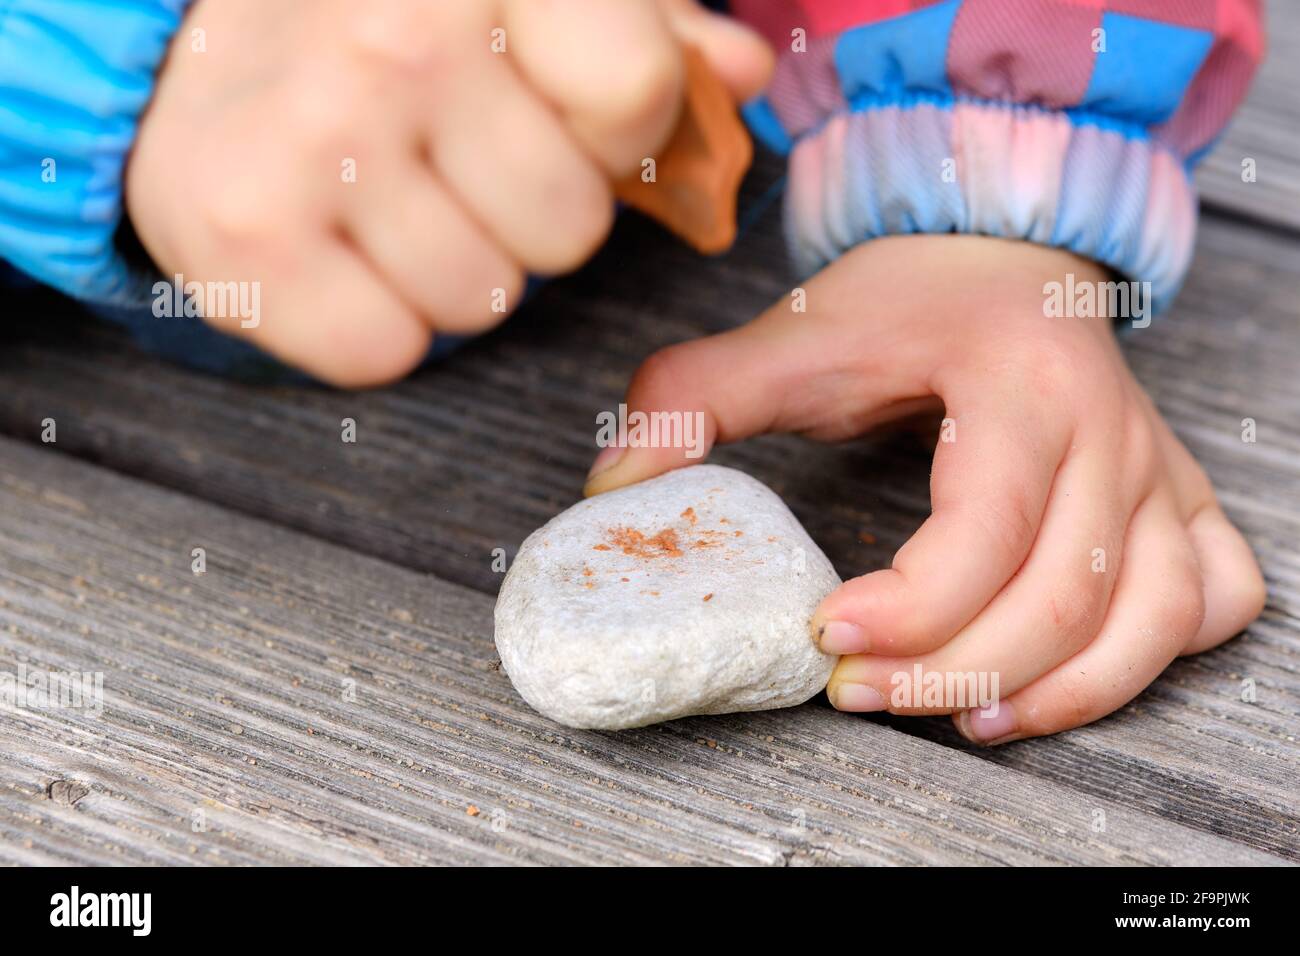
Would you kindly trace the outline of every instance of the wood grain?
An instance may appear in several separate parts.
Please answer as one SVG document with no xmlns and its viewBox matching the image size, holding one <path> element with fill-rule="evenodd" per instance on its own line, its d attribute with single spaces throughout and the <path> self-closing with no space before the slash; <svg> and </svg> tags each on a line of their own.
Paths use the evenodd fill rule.
<svg viewBox="0 0 1300 956">
<path fill-rule="evenodd" d="M 0 442 L 0 667 L 103 672 L 104 710 L 4 708 L 0 717 L 0 863 L 713 863 L 791 865 L 814 863 L 1271 863 L 1277 858 L 1147 813 L 812 704 L 786 711 L 687 720 L 626 733 L 575 732 L 555 726 L 525 707 L 493 662 L 490 597 L 51 453 L 5 440 Z M 191 571 L 191 548 L 206 548 L 206 573 Z"/>
<path fill-rule="evenodd" d="M 779 713 L 696 719 L 624 734 L 569 733 L 528 711 L 495 669 L 489 640 L 494 548 L 512 552 L 527 533 L 573 501 L 592 452 L 595 412 L 615 406 L 632 371 L 655 348 L 738 324 L 789 291 L 774 194 L 780 166 L 764 157 L 745 185 L 743 238 L 730 254 L 703 263 L 646 224 L 626 216 L 597 260 L 575 278 L 549 284 L 507 327 L 393 388 L 354 396 L 315 388 L 243 386 L 166 365 L 46 297 L 8 304 L 0 329 L 0 433 L 38 443 L 43 418 L 58 420 L 58 444 L 44 449 L 0 440 L 0 665 L 104 670 L 110 706 L 98 720 L 80 712 L 0 711 L 0 862 L 487 863 L 1263 862 L 1300 859 L 1296 802 L 1300 705 L 1300 240 L 1299 6 L 1270 0 L 1270 55 L 1243 109 L 1197 175 L 1206 207 L 1193 274 L 1171 317 L 1124 343 L 1136 372 L 1213 479 L 1227 510 L 1258 552 L 1271 592 L 1264 618 L 1224 648 L 1177 663 L 1131 706 L 1092 727 L 995 750 L 970 749 L 944 720 L 852 718 L 817 703 Z M 782 493 L 845 576 L 883 566 L 927 514 L 928 448 L 906 432 L 834 448 L 771 437 L 717 453 Z M 189 548 L 209 547 L 208 574 L 189 573 Z M 358 421 L 357 445 L 338 440 L 343 417 Z M 1243 418 L 1258 421 L 1258 442 L 1241 441 Z M 1258 181 L 1241 181 L 1244 157 L 1257 160 Z M 143 479 L 119 478 L 78 458 Z"/>
<path fill-rule="evenodd" d="M 593 449 L 595 413 L 615 406 L 634 367 L 654 348 L 732 325 L 787 292 L 773 208 L 728 256 L 702 266 L 647 225 L 627 219 L 593 265 L 573 279 L 551 284 L 508 326 L 390 390 L 350 395 L 321 389 L 249 387 L 190 373 L 131 350 L 115 335 L 90 326 L 73 335 L 52 315 L 42 330 L 11 324 L 0 358 L 0 377 L 10 389 L 0 408 L 0 430 L 36 441 L 45 416 L 58 419 L 58 449 L 418 571 L 494 594 L 493 548 L 512 553 L 524 536 L 575 499 Z M 1211 653 L 1178 663 L 1129 709 L 1092 727 L 1045 741 L 976 753 L 983 766 L 999 763 L 1092 797 L 1112 796 L 1130 806 L 1286 856 L 1300 859 L 1295 792 L 1300 701 L 1296 643 L 1300 628 L 1300 432 L 1299 242 L 1211 216 L 1204 221 L 1190 284 L 1170 317 L 1125 341 L 1128 357 L 1177 432 L 1205 465 L 1227 509 L 1257 550 L 1271 590 L 1268 610 L 1244 636 Z M 791 438 L 767 438 L 720 451 L 715 460 L 743 468 L 781 492 L 845 577 L 883 566 L 927 514 L 928 448 L 906 434 L 830 448 Z M 960 748 L 945 721 L 899 720 L 890 725 L 904 733 Z M 348 416 L 359 423 L 355 446 L 339 441 L 339 421 Z M 1241 442 L 1241 420 L 1258 421 L 1259 441 Z M 1259 689 L 1255 704 L 1239 699 L 1247 678 Z M 751 187 L 751 203 L 764 187 L 761 168 Z"/>
<path fill-rule="evenodd" d="M 97 328 L 55 343 L 21 337 L 0 361 L 12 389 L 1 413 L 5 429 L 34 438 L 45 415 L 59 419 L 59 448 L 378 557 L 494 593 L 491 548 L 514 549 L 526 534 L 574 499 L 591 449 L 595 411 L 614 405 L 630 372 L 650 348 L 723 326 L 782 293 L 780 277 L 760 265 L 781 255 L 771 231 L 754 229 L 734 258 L 716 262 L 716 281 L 703 286 L 651 230 L 632 223 L 582 277 L 552 285 L 509 327 L 393 389 L 358 396 L 308 388 L 257 389 L 188 373 L 132 351 Z M 1300 600 L 1300 441 L 1294 425 L 1300 410 L 1296 243 L 1210 218 L 1188 291 L 1166 324 L 1128 338 L 1126 352 L 1172 424 L 1209 470 L 1229 511 L 1259 553 L 1271 591 L 1264 619 L 1223 649 L 1178 663 L 1131 707 L 1097 725 L 1050 739 L 971 755 L 1043 779 L 1089 800 L 1104 797 L 1291 858 L 1300 858 L 1295 796 Z M 718 459 L 753 473 L 781 492 L 845 576 L 881 567 L 927 514 L 928 447 L 907 435 L 826 448 L 791 438 L 767 438 L 720 452 Z M 950 747 L 965 748 L 944 721 L 899 720 L 891 727 Z M 345 415 L 359 422 L 359 443 L 343 446 L 336 429 Z M 1240 442 L 1240 419 L 1257 418 L 1260 442 Z M 1240 701 L 1244 679 L 1256 680 L 1258 701 Z"/>
</svg>

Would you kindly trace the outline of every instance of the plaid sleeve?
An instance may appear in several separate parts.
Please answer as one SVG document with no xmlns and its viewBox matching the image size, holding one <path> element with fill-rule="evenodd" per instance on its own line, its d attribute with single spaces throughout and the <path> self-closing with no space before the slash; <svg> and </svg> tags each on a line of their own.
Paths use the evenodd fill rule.
<svg viewBox="0 0 1300 956">
<path fill-rule="evenodd" d="M 758 138 L 791 156 L 785 230 L 798 268 L 811 273 L 857 243 L 885 234 L 961 232 L 1019 238 L 1069 249 L 1140 281 L 1150 281 L 1157 309 L 1170 303 L 1191 261 L 1197 211 L 1191 169 L 1212 145 L 1244 95 L 1264 50 L 1260 0 L 732 0 L 732 11 L 764 32 L 781 55 L 766 95 L 746 106 L 747 117 Z"/>
</svg>

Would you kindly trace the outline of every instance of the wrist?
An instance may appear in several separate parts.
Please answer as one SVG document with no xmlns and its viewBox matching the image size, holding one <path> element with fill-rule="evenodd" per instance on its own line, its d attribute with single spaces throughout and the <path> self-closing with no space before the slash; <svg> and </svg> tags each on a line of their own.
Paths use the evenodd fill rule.
<svg viewBox="0 0 1300 956">
<path fill-rule="evenodd" d="M 1062 291 L 1075 291 L 1077 300 L 1084 289 L 1104 291 L 1105 284 L 1118 281 L 1104 265 L 1064 249 L 990 236 L 949 234 L 889 236 L 858 245 L 827 269 L 866 273 L 877 287 L 905 288 L 908 294 L 899 301 L 918 302 L 919 309 L 991 316 L 1009 312 L 1027 316 L 1051 317 L 1053 303 L 1049 300 L 1059 284 Z M 1075 310 L 1077 317 L 1092 319 L 1081 310 Z"/>
</svg>

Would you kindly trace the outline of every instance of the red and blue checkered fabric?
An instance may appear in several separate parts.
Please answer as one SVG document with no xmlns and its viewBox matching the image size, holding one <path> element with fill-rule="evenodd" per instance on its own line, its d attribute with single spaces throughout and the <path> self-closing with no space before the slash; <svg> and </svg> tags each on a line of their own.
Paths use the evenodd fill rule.
<svg viewBox="0 0 1300 956">
<path fill-rule="evenodd" d="M 1196 211 L 1189 169 L 1207 152 L 1244 96 L 1264 50 L 1260 0 L 731 0 L 732 11 L 761 30 L 781 53 L 776 74 L 765 96 L 746 109 L 755 132 L 772 146 L 793 153 L 788 212 L 792 251 L 805 270 L 818 267 L 851 245 L 879 235 L 903 232 L 977 232 L 1024 238 L 1072 249 L 1152 284 L 1159 304 L 1168 304 L 1189 262 Z"/>
</svg>

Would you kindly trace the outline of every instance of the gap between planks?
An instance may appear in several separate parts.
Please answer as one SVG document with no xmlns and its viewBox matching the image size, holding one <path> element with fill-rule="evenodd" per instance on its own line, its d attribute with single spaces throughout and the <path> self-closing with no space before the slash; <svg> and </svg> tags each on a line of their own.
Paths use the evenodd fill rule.
<svg viewBox="0 0 1300 956">
<path fill-rule="evenodd" d="M 493 664 L 490 597 L 48 452 L 0 439 L 0 666 L 103 671 L 106 707 L 99 717 L 76 710 L 7 710 L 0 719 L 0 861 L 25 863 L 758 863 L 1273 863 L 1277 858 L 1101 797 L 1083 794 L 814 704 L 779 712 L 692 719 L 621 734 L 565 730 L 528 710 Z M 191 573 L 191 547 L 207 548 L 208 571 Z M 63 779 L 74 785 L 73 798 L 51 799 L 50 785 Z"/>
<path fill-rule="evenodd" d="M 51 340 L 25 336 L 0 353 L 0 372 L 11 391 L 0 409 L 0 428 L 34 439 L 45 416 L 59 420 L 58 448 L 387 559 L 493 592 L 492 548 L 513 550 L 526 534 L 575 499 L 589 455 L 594 410 L 613 406 L 638 359 L 656 346 L 725 327 L 783 294 L 780 239 L 758 229 L 708 273 L 644 224 L 625 223 L 591 270 L 547 288 L 520 318 L 441 365 L 383 392 L 352 395 L 317 389 L 253 388 L 188 373 L 132 351 L 100 328 Z M 1191 280 L 1173 315 L 1124 343 L 1135 371 L 1212 477 L 1230 514 L 1258 552 L 1271 590 L 1268 610 L 1245 635 L 1208 654 L 1177 662 L 1145 695 L 1110 721 L 1050 740 L 977 753 L 1076 790 L 1118 799 L 1209 832 L 1297 858 L 1295 802 L 1300 574 L 1294 542 L 1300 537 L 1300 438 L 1292 424 L 1300 411 L 1299 361 L 1300 243 L 1207 216 Z M 780 492 L 846 577 L 883 564 L 927 514 L 928 448 L 906 436 L 829 449 L 789 438 L 764 439 L 718 453 L 717 460 L 748 470 Z M 911 734 L 958 746 L 943 722 L 909 720 L 894 725 Z M 619 263 L 656 264 L 653 287 L 632 289 Z M 359 444 L 338 443 L 337 422 L 346 415 L 359 421 Z M 1241 443 L 1239 422 L 1247 415 L 1258 418 L 1260 441 Z M 1256 681 L 1258 702 L 1239 700 L 1244 679 Z"/>
</svg>

